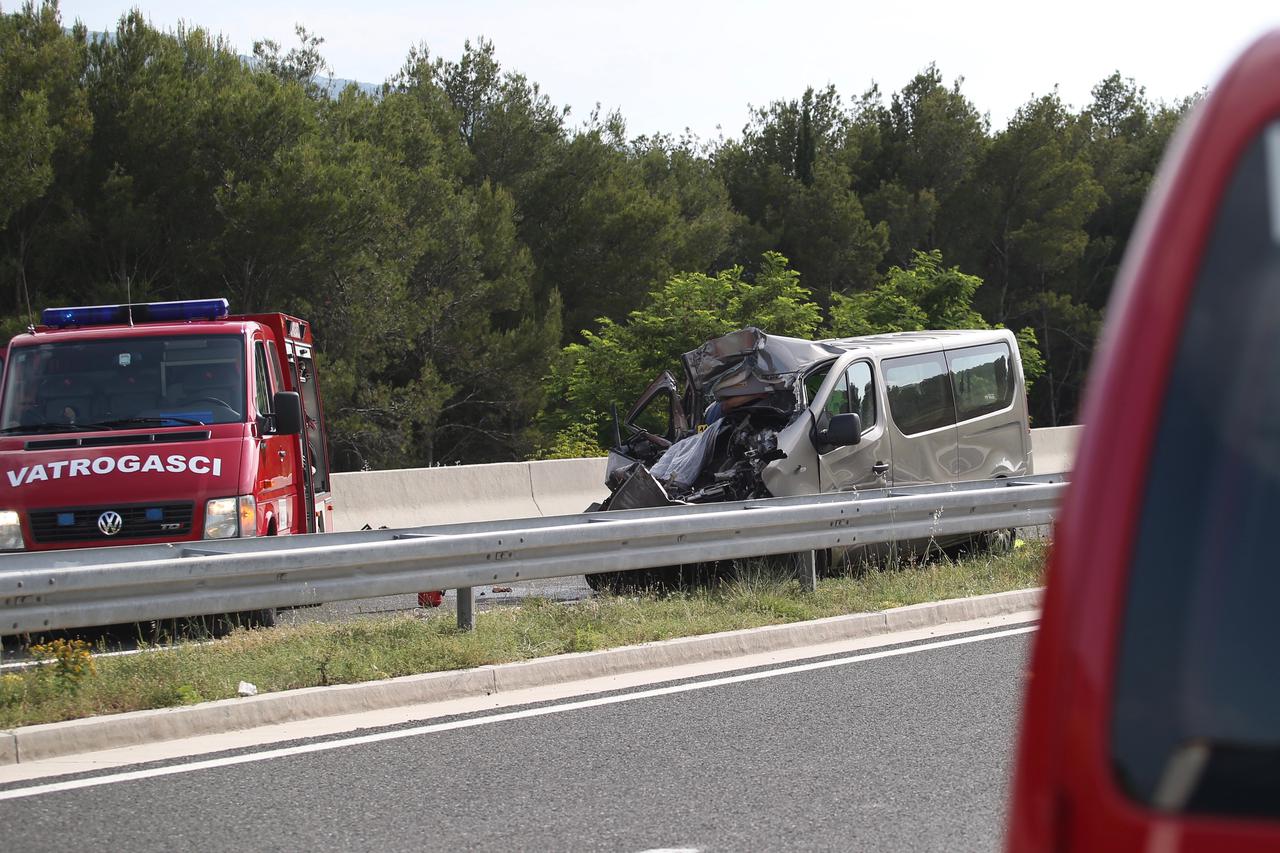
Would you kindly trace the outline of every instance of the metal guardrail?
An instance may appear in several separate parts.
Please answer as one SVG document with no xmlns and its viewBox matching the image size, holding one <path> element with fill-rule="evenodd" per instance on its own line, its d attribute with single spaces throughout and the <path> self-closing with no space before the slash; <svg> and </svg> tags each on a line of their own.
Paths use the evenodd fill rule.
<svg viewBox="0 0 1280 853">
<path fill-rule="evenodd" d="M 462 622 L 472 587 L 488 584 L 918 539 L 1051 523 L 1066 480 L 1061 474 L 1026 478 L 592 514 L 342 533 L 0 555 L 0 635 L 317 603 L 458 587 Z"/>
</svg>

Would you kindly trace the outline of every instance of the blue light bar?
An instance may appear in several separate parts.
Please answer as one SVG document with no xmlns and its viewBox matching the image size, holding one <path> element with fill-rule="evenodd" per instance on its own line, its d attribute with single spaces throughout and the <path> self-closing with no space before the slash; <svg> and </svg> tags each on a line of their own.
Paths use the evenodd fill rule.
<svg viewBox="0 0 1280 853">
<path fill-rule="evenodd" d="M 229 304 L 225 298 L 162 302 L 56 308 L 43 309 L 40 320 L 44 326 L 58 328 L 77 326 L 118 325 L 153 322 L 178 322 L 221 319 L 229 315 Z"/>
</svg>

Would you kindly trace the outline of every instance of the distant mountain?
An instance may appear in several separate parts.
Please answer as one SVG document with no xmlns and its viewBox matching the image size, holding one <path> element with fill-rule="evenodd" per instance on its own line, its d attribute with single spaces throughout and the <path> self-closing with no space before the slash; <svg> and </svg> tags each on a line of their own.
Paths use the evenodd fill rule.
<svg viewBox="0 0 1280 853">
<path fill-rule="evenodd" d="M 373 84 L 341 78 L 327 77 L 317 77 L 314 82 L 331 97 L 335 97 L 349 85 L 354 85 L 363 93 L 376 97 L 380 97 L 382 88 L 381 84 Z"/>
<path fill-rule="evenodd" d="M 361 92 L 374 97 L 381 96 L 382 84 L 367 83 L 343 78 L 317 76 L 315 82 L 328 96 L 334 97 L 341 93 L 348 85 L 355 85 Z M 104 41 L 110 43 L 115 41 L 115 32 L 88 32 L 89 41 Z M 242 55 L 238 56 L 246 66 L 253 67 L 256 63 L 254 56 Z M 64 26 L 64 31 L 69 35 L 73 30 Z"/>
</svg>

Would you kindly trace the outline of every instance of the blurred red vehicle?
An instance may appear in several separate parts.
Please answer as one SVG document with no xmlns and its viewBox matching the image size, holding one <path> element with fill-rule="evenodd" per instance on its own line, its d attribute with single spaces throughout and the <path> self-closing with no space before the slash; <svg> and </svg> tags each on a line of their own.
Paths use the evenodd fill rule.
<svg viewBox="0 0 1280 853">
<path fill-rule="evenodd" d="M 1008 850 L 1171 851 L 1280 849 L 1280 459 L 1280 31 L 1254 42 L 1191 115 L 1169 149 L 1132 240 L 1112 302 L 1084 408 L 1085 433 L 1057 528 L 1043 616 L 1031 663 L 1007 840 Z"/>
</svg>

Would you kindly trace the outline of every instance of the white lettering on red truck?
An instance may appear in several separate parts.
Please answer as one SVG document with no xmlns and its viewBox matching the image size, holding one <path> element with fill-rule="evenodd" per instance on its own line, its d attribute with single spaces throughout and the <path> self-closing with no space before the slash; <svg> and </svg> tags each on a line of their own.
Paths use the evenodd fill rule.
<svg viewBox="0 0 1280 853">
<path fill-rule="evenodd" d="M 211 474 L 216 477 L 221 475 L 222 459 L 199 455 L 189 456 L 175 454 L 165 457 L 153 454 L 144 458 L 137 455 L 124 455 L 120 457 L 100 457 L 93 459 L 76 459 L 57 461 L 28 466 L 6 472 L 9 483 L 14 488 L 36 482 L 83 476 L 94 474 L 163 472 L 178 473 Z"/>
</svg>

